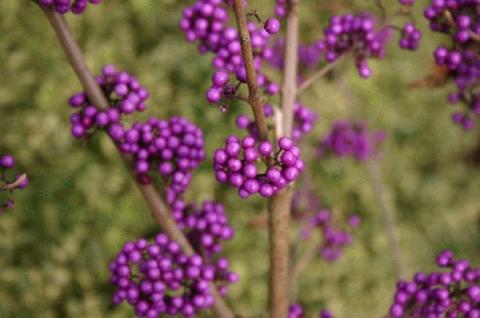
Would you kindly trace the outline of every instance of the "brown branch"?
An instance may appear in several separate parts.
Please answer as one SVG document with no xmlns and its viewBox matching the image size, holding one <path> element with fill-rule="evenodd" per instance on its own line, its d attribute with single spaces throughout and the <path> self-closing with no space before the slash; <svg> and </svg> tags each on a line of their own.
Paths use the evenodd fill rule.
<svg viewBox="0 0 480 318">
<path fill-rule="evenodd" d="M 269 285 L 269 305 L 271 318 L 287 318 L 289 303 L 288 291 L 289 257 L 289 234 L 288 230 L 292 193 L 291 186 L 270 198 L 268 202 L 269 222 L 270 260 Z M 262 139 L 268 139 L 268 131 L 263 110 L 265 99 L 258 87 L 257 82 L 250 36 L 247 25 L 245 5 L 245 0 L 234 0 L 234 9 L 241 41 L 243 61 L 246 69 L 249 94 L 249 102 L 255 117 L 256 125 Z M 284 79 L 282 129 L 284 134 L 290 134 L 293 119 L 292 111 L 296 93 L 297 61 L 298 22 L 297 7 L 297 0 L 291 0 L 289 17 L 287 19 L 287 35 L 286 44 L 287 48 L 286 67 Z"/>
<path fill-rule="evenodd" d="M 404 267 L 402 261 L 400 249 L 397 238 L 395 219 L 394 212 L 388 202 L 385 183 L 381 170 L 381 159 L 379 155 L 367 161 L 367 166 L 372 188 L 374 192 L 374 196 L 379 206 L 382 215 L 384 232 L 387 239 L 389 251 L 390 253 L 395 267 L 397 278 L 402 278 L 404 273 Z M 352 94 L 352 90 L 348 86 L 344 79 L 339 79 L 338 83 L 340 89 L 346 98 L 352 120 L 355 120 L 359 115 L 357 98 Z"/>
<path fill-rule="evenodd" d="M 368 170 L 371 180 L 373 189 L 381 211 L 384 225 L 385 234 L 387 238 L 390 253 L 392 257 L 398 279 L 404 277 L 404 270 L 399 246 L 398 245 L 396 229 L 394 215 L 388 203 L 385 191 L 385 185 L 381 173 L 379 158 L 373 158 L 368 161 Z"/>
<path fill-rule="evenodd" d="M 316 237 L 313 241 L 307 248 L 293 266 L 292 271 L 291 269 L 290 287 L 293 291 L 297 289 L 297 282 L 300 276 L 305 270 L 312 260 L 318 253 L 319 245 L 321 241 L 320 237 Z"/>
<path fill-rule="evenodd" d="M 311 86 L 318 80 L 324 76 L 330 71 L 341 61 L 345 58 L 346 54 L 343 54 L 338 58 L 334 61 L 325 65 L 314 73 L 304 81 L 302 82 L 298 88 L 297 94 L 301 94 L 302 93 Z"/>
<path fill-rule="evenodd" d="M 289 302 L 289 252 L 290 248 L 289 231 L 290 207 L 293 194 L 292 187 L 289 186 L 273 196 L 268 201 L 268 207 L 269 217 L 268 221 L 269 231 L 270 264 L 269 281 L 269 298 L 270 318 L 280 317 L 285 318 L 288 316 Z"/>
<path fill-rule="evenodd" d="M 59 41 L 63 48 L 70 64 L 75 72 L 89 98 L 97 108 L 104 110 L 109 108 L 108 102 L 95 80 L 86 63 L 83 54 L 70 29 L 64 17 L 51 9 L 40 6 L 43 10 L 51 25 L 58 37 Z M 168 206 L 160 195 L 155 189 L 153 185 L 143 185 L 137 182 L 135 182 L 150 208 L 152 215 L 165 233 L 173 240 L 180 244 L 185 253 L 192 255 L 194 250 L 183 233 L 178 227 L 171 214 Z M 215 286 L 212 283 L 210 286 L 215 299 L 213 310 L 219 318 L 233 318 L 234 315 L 217 291 Z M 131 167 L 130 160 L 127 156 L 121 155 L 127 167 Z"/>
<path fill-rule="evenodd" d="M 245 1 L 243 0 L 234 0 L 234 7 L 238 29 L 240 36 L 242 50 L 242 54 L 247 77 L 247 84 L 249 93 L 248 100 L 254 114 L 256 124 L 261 140 L 268 140 L 268 130 L 263 109 L 265 103 L 265 99 L 257 83 L 257 76 L 254 63 L 254 60 L 250 34 L 248 28 L 246 14 L 246 9 L 244 5 Z"/>
<path fill-rule="evenodd" d="M 269 220 L 270 264 L 269 296 L 270 318 L 282 317 L 286 318 L 288 315 L 289 303 L 289 271 L 290 249 L 289 226 L 291 211 L 291 205 L 293 194 L 293 186 L 290 186 L 274 195 L 268 202 Z M 293 122 L 293 108 L 297 94 L 298 58 L 298 31 L 299 27 L 298 6 L 299 0 L 290 0 L 288 4 L 288 14 L 286 20 L 285 51 L 285 55 L 282 91 L 282 102 L 281 131 L 283 136 L 291 137 Z"/>
<path fill-rule="evenodd" d="M 27 176 L 26 174 L 23 174 L 19 176 L 14 182 L 5 184 L 1 186 L 0 187 L 0 191 L 14 190 L 16 188 L 22 183 L 26 180 Z"/>
<path fill-rule="evenodd" d="M 285 40 L 285 54 L 282 90 L 282 110 L 283 114 L 282 119 L 283 123 L 282 128 L 284 136 L 290 137 L 292 132 L 293 118 L 293 106 L 295 102 L 297 93 L 298 55 L 298 19 L 298 0 L 289 0 L 289 12 L 287 18 L 287 22 Z"/>
</svg>

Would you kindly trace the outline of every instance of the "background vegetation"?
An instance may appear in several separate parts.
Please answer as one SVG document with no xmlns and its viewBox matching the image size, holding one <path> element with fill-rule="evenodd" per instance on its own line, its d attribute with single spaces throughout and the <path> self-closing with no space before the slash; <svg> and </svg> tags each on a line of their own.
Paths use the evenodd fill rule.
<svg viewBox="0 0 480 318">
<path fill-rule="evenodd" d="M 0 317 L 132 317 L 132 310 L 126 305 L 111 307 L 107 265 L 124 241 L 153 235 L 158 229 L 106 136 L 97 136 L 88 144 L 74 140 L 69 133 L 67 97 L 81 88 L 41 11 L 29 1 L 0 1 L 0 151 L 15 154 L 22 171 L 28 172 L 31 182 L 27 189 L 17 193 L 17 208 L 0 217 Z M 446 102 L 446 89 L 410 89 L 407 84 L 432 72 L 431 54 L 435 41 L 422 18 L 421 7 L 427 1 L 418 1 L 415 11 L 425 38 L 418 53 L 408 53 L 397 49 L 395 35 L 385 60 L 372 63 L 375 75 L 369 80 L 360 80 L 351 61 L 342 64 L 338 71 L 357 100 L 357 112 L 372 128 L 385 130 L 389 136 L 382 148 L 382 168 L 389 202 L 396 214 L 402 257 L 408 277 L 418 270 L 432 270 L 434 255 L 441 249 L 450 248 L 474 262 L 480 257 L 479 217 L 480 147 L 478 129 L 466 134 L 450 122 L 451 109 Z M 174 114 L 188 117 L 205 131 L 209 156 L 228 134 L 238 133 L 233 124 L 236 113 L 247 110 L 245 105 L 235 105 L 225 114 L 204 102 L 203 94 L 211 74 L 209 57 L 198 55 L 194 46 L 186 43 L 176 26 L 186 1 L 162 0 L 108 1 L 88 9 L 85 15 L 67 17 L 87 56 L 89 64 L 97 73 L 105 63 L 112 63 L 136 75 L 152 94 L 146 114 L 164 117 Z M 313 312 L 327 305 L 338 317 L 379 317 L 388 310 L 396 279 L 377 200 L 373 193 L 367 167 L 350 159 L 340 160 L 311 161 L 311 176 L 324 205 L 342 214 L 356 212 L 363 216 L 363 224 L 354 236 L 354 243 L 339 262 L 332 265 L 319 260 L 312 264 L 301 280 L 299 301 Z M 265 229 L 250 227 L 249 221 L 261 215 L 266 203 L 258 198 L 239 200 L 235 191 L 215 183 L 208 159 L 194 175 L 188 199 L 198 201 L 214 197 L 225 203 L 237 233 L 236 239 L 227 245 L 227 253 L 241 277 L 241 282 L 232 288 L 229 299 L 236 312 L 253 317 L 263 317 L 266 303 L 267 237 Z M 339 82 L 333 78 L 320 82 L 300 99 L 320 114 L 320 121 L 304 146 L 307 154 L 336 118 L 349 118 L 351 101 L 339 89 Z M 307 42 L 319 37 L 331 13 L 376 9 L 372 1 L 306 1 L 302 2 L 302 38 Z M 254 1 L 264 19 L 270 15 L 273 1 Z"/>
</svg>

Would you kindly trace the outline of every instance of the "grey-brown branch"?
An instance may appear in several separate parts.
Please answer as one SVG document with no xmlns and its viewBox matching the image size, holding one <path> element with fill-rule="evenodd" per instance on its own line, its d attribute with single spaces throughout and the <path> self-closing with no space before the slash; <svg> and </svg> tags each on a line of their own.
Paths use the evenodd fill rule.
<svg viewBox="0 0 480 318">
<path fill-rule="evenodd" d="M 288 229 L 292 194 L 292 189 L 289 187 L 271 197 L 268 202 L 269 222 L 270 265 L 269 278 L 269 313 L 271 318 L 284 318 L 288 317 L 289 297 L 288 289 L 289 281 L 289 233 Z M 286 55 L 282 102 L 282 134 L 289 136 L 293 122 L 293 106 L 296 96 L 298 24 L 297 0 L 290 1 L 289 15 L 287 19 Z M 263 107 L 265 99 L 257 84 L 257 79 L 250 36 L 247 25 L 245 0 L 234 0 L 234 9 L 241 41 L 243 61 L 246 69 L 249 94 L 249 102 L 255 117 L 256 125 L 262 139 L 268 139 L 268 130 L 263 112 Z"/>
<path fill-rule="evenodd" d="M 64 17 L 51 9 L 40 6 L 44 12 L 56 34 L 61 45 L 64 50 L 69 62 L 81 83 L 84 90 L 91 101 L 98 109 L 105 110 L 109 108 L 108 102 L 105 96 L 96 82 L 86 63 L 84 56 L 67 23 Z M 185 253 L 192 255 L 194 250 L 185 236 L 178 227 L 171 214 L 168 206 L 152 184 L 146 185 L 135 182 L 143 196 L 149 207 L 152 215 L 165 233 L 173 240 L 180 244 Z M 234 318 L 234 314 L 219 294 L 215 286 L 211 284 L 211 289 L 215 299 L 213 310 L 218 318 Z M 122 155 L 123 160 L 132 174 L 130 159 L 128 156 Z"/>
</svg>

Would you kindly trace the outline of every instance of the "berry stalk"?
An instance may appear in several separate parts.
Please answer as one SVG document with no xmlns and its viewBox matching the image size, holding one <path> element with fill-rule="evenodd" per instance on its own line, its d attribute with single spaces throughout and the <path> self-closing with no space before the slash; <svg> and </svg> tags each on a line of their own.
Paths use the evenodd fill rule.
<svg viewBox="0 0 480 318">
<path fill-rule="evenodd" d="M 27 176 L 25 173 L 16 178 L 16 179 L 14 182 L 5 184 L 5 185 L 0 186 L 0 191 L 4 191 L 11 190 L 15 189 L 22 185 L 23 183 L 28 182 L 27 177 Z"/>
<path fill-rule="evenodd" d="M 52 9 L 40 6 L 44 12 L 52 27 L 56 33 L 60 42 L 71 65 L 88 96 L 95 106 L 102 110 L 107 110 L 109 107 L 108 102 L 96 82 L 85 61 L 84 55 L 70 30 L 67 22 L 63 16 Z M 186 254 L 190 255 L 194 254 L 194 250 L 184 235 L 178 227 L 170 212 L 168 206 L 152 184 L 145 185 L 135 182 L 150 208 L 153 217 L 168 236 L 179 244 Z M 211 283 L 210 287 L 215 299 L 213 309 L 217 317 L 226 318 L 233 318 L 234 314 L 223 300 L 215 287 Z M 129 168 L 130 166 L 130 157 L 122 155 L 123 160 Z"/>
</svg>

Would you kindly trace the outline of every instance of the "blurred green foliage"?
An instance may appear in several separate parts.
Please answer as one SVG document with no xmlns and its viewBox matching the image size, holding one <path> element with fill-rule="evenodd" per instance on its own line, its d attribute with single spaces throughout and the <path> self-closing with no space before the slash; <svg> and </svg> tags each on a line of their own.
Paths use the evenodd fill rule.
<svg viewBox="0 0 480 318">
<path fill-rule="evenodd" d="M 88 144 L 71 139 L 69 132 L 67 97 L 81 89 L 41 11 L 31 1 L 0 1 L 0 75 L 0 151 L 15 154 L 21 171 L 28 172 L 31 182 L 28 189 L 17 193 L 17 207 L 0 218 L 0 317 L 132 317 L 132 310 L 127 305 L 111 308 L 107 265 L 124 241 L 153 235 L 158 229 L 106 136 L 97 136 Z M 445 99 L 446 89 L 409 89 L 406 84 L 433 71 L 431 53 L 437 38 L 432 37 L 421 17 L 420 6 L 427 1 L 418 1 L 416 15 L 425 34 L 421 49 L 414 54 L 398 50 L 394 40 L 384 61 L 373 61 L 374 76 L 368 81 L 358 78 L 351 61 L 342 64 L 338 71 L 357 100 L 357 112 L 372 128 L 385 130 L 389 136 L 383 147 L 381 163 L 389 202 L 396 214 L 402 257 L 409 276 L 416 270 L 432 270 L 434 255 L 441 249 L 450 248 L 475 262 L 480 255 L 478 190 L 480 186 L 478 130 L 467 134 L 450 123 L 450 110 Z M 223 113 L 204 102 L 203 93 L 210 83 L 210 57 L 198 55 L 195 47 L 185 42 L 176 26 L 186 1 L 162 0 L 109 1 L 88 9 L 85 15 L 67 17 L 87 57 L 90 67 L 97 72 L 105 63 L 112 63 L 136 75 L 151 92 L 148 114 L 165 117 L 173 114 L 186 116 L 205 130 L 208 155 L 230 134 L 237 132 L 233 124 L 235 113 L 248 110 L 245 105 L 233 105 L 229 112 Z M 379 317 L 386 312 L 394 289 L 395 273 L 384 232 L 378 201 L 373 192 L 366 165 L 349 160 L 311 161 L 309 173 L 324 204 L 338 211 L 360 213 L 364 221 L 343 258 L 334 265 L 317 260 L 301 278 L 299 299 L 312 313 L 327 305 L 338 317 Z M 237 313 L 250 317 L 261 317 L 266 313 L 267 235 L 264 229 L 248 227 L 248 221 L 263 213 L 266 204 L 259 198 L 239 200 L 235 191 L 215 184 L 208 159 L 195 174 L 187 199 L 197 201 L 215 197 L 225 203 L 238 236 L 225 249 L 242 281 L 232 288 L 229 301 Z M 335 119 L 350 117 L 352 101 L 339 89 L 338 80 L 321 81 L 301 97 L 301 101 L 319 112 L 321 120 L 304 145 L 305 156 L 311 158 L 314 145 Z M 302 2 L 302 38 L 307 41 L 316 39 L 331 13 L 367 9 L 376 10 L 373 1 L 306 1 Z M 273 1 L 258 1 L 258 12 L 266 18 L 270 13 Z"/>
</svg>

